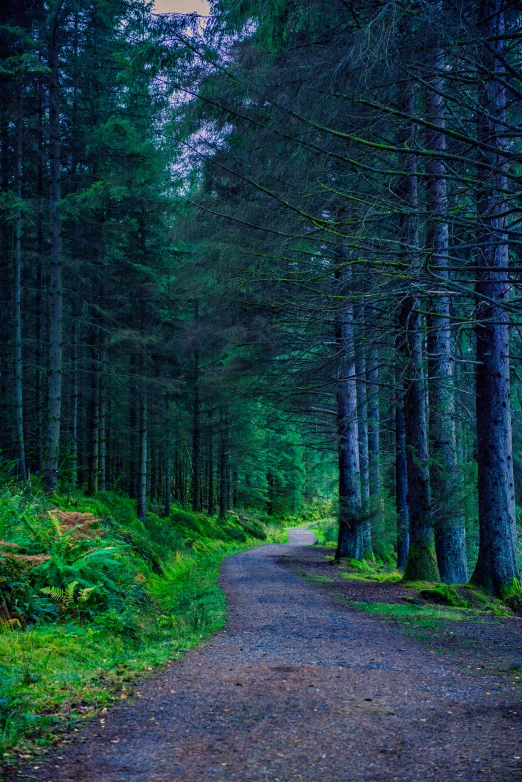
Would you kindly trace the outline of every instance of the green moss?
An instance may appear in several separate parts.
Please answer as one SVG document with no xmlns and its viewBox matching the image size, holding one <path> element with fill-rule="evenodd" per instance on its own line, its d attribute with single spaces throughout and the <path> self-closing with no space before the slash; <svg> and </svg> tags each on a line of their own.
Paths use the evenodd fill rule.
<svg viewBox="0 0 522 782">
<path fill-rule="evenodd" d="M 418 598 L 408 597 L 404 599 L 416 602 L 420 599 L 433 603 L 454 607 L 467 608 L 477 612 L 492 614 L 499 616 L 509 616 L 509 611 L 503 602 L 489 595 L 484 594 L 481 590 L 468 584 L 456 585 L 436 584 L 421 582 L 414 582 L 407 585 L 418 592 Z"/>
<path fill-rule="evenodd" d="M 381 616 L 422 627 L 438 627 L 447 621 L 458 621 L 469 618 L 469 613 L 441 606 L 435 607 L 412 604 L 407 601 L 403 604 L 377 603 L 358 601 L 348 601 L 355 609 L 374 616 Z"/>
<path fill-rule="evenodd" d="M 469 607 L 468 601 L 464 599 L 454 587 L 446 584 L 441 584 L 433 588 L 423 589 L 419 591 L 419 597 L 430 602 L 458 608 L 464 608 Z"/>
<path fill-rule="evenodd" d="M 423 546 L 411 546 L 410 549 L 406 566 L 404 573 L 404 581 L 429 581 L 440 582 L 439 574 L 434 551 L 432 547 L 425 545 Z"/>
<path fill-rule="evenodd" d="M 514 577 L 510 585 L 502 589 L 502 600 L 506 601 L 511 598 L 518 598 L 522 601 L 522 586 L 520 580 Z"/>
<path fill-rule="evenodd" d="M 386 572 L 382 573 L 374 572 L 369 574 L 365 573 L 342 573 L 342 576 L 347 579 L 367 582 L 384 583 L 396 583 L 402 581 L 402 574 L 397 571 L 393 571 L 391 572 Z"/>
<path fill-rule="evenodd" d="M 313 575 L 307 574 L 306 577 L 308 581 L 313 582 L 334 583 L 334 579 L 331 578 L 327 576 L 315 575 Z"/>
</svg>

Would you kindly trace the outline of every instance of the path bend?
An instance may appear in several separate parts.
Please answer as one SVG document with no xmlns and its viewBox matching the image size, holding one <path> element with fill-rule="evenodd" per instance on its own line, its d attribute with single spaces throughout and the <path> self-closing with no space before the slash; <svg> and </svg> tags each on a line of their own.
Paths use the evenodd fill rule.
<svg viewBox="0 0 522 782">
<path fill-rule="evenodd" d="M 438 662 L 430 650 L 380 622 L 333 602 L 321 591 L 290 571 L 281 558 L 301 553 L 315 538 L 307 529 L 290 530 L 288 545 L 265 545 L 224 560 L 220 581 L 229 599 L 229 623 L 207 646 L 191 652 L 140 686 L 142 696 L 108 710 L 103 728 L 96 719 L 81 733 L 77 741 L 27 774 L 44 782 L 156 782 L 228 780 L 236 782 L 317 782 L 453 780 L 522 780 L 520 730 L 510 727 L 505 715 L 521 707 L 501 694 L 487 694 L 483 685 L 456 666 Z"/>
</svg>

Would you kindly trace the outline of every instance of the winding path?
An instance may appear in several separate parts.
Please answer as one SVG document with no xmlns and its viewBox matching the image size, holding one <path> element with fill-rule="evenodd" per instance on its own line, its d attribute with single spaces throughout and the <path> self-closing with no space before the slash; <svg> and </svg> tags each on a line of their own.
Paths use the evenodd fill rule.
<svg viewBox="0 0 522 782">
<path fill-rule="evenodd" d="M 501 692 L 487 693 L 484 685 L 455 666 L 438 662 L 430 650 L 371 618 L 331 602 L 327 596 L 282 565 L 281 555 L 291 555 L 315 540 L 307 530 L 291 530 L 289 545 L 266 545 L 225 560 L 221 581 L 230 601 L 230 624 L 205 647 L 194 651 L 140 686 L 142 697 L 110 709 L 103 726 L 95 719 L 74 744 L 29 773 L 31 778 L 48 782 L 157 782 L 216 780 L 287 782 L 347 782 L 353 780 L 449 780 L 522 780 L 522 744 L 518 720 L 515 725 L 509 716 L 522 710 L 521 701 L 509 703 Z"/>
</svg>

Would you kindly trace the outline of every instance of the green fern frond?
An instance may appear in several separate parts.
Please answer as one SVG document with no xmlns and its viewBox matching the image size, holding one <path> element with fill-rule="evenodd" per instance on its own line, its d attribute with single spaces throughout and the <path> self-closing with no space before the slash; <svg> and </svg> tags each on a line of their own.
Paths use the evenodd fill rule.
<svg viewBox="0 0 522 782">
<path fill-rule="evenodd" d="M 95 587 L 84 588 L 79 591 L 77 597 L 78 602 L 86 602 L 89 598 L 91 594 L 97 587 L 98 586 L 93 586 Z"/>
<path fill-rule="evenodd" d="M 75 589 L 78 584 L 78 581 L 71 581 L 67 586 L 65 590 L 64 601 L 66 605 L 70 605 L 74 600 L 74 593 Z"/>
<path fill-rule="evenodd" d="M 78 585 L 78 581 L 71 581 L 64 590 L 57 587 L 45 587 L 40 590 L 42 593 L 47 595 L 60 604 L 65 607 L 69 607 L 74 602 L 75 598 L 74 592 L 77 585 Z"/>
<path fill-rule="evenodd" d="M 40 592 L 50 597 L 57 602 L 63 603 L 64 597 L 65 594 L 63 590 L 57 587 L 45 587 L 40 589 Z"/>
</svg>

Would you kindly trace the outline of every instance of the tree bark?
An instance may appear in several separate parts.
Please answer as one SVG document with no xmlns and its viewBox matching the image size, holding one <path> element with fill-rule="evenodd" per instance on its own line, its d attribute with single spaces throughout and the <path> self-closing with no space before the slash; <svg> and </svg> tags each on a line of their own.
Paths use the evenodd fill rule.
<svg viewBox="0 0 522 782">
<path fill-rule="evenodd" d="M 139 394 L 139 473 L 138 484 L 137 515 L 142 522 L 146 521 L 147 501 L 147 480 L 148 472 L 147 468 L 148 454 L 148 407 L 147 390 L 142 379 L 143 384 Z"/>
<path fill-rule="evenodd" d="M 359 452 L 357 412 L 357 387 L 355 367 L 354 316 L 353 305 L 349 300 L 350 290 L 343 284 L 344 302 L 336 324 L 336 343 L 339 356 L 336 399 L 337 405 L 338 462 L 339 466 L 339 523 L 338 542 L 335 557 L 336 561 L 346 557 L 360 559 L 364 557 L 362 527 Z M 347 281 L 347 276 L 336 269 L 336 281 Z"/>
<path fill-rule="evenodd" d="M 404 397 L 402 393 L 396 404 L 395 411 L 395 446 L 396 450 L 395 463 L 395 489 L 397 520 L 397 567 L 401 570 L 405 569 L 409 551 L 409 517 L 408 494 L 408 483 L 406 437 L 404 409 Z"/>
<path fill-rule="evenodd" d="M 447 218 L 447 188 L 444 163 L 441 157 L 446 151 L 445 127 L 444 80 L 445 57 L 443 49 L 436 43 L 433 60 L 435 71 L 426 90 L 426 107 L 428 121 L 434 126 L 426 130 L 426 147 L 435 154 L 427 159 L 427 242 L 428 264 L 435 266 L 440 290 L 431 299 L 428 320 L 428 360 L 430 449 L 432 508 L 437 559 L 441 580 L 446 583 L 467 583 L 467 572 L 465 538 L 465 522 L 462 510 L 459 486 L 455 431 L 454 368 L 450 314 L 450 297 L 444 293 L 449 275 L 448 268 L 449 233 Z M 437 9 L 442 15 L 442 2 L 437 2 Z"/>
<path fill-rule="evenodd" d="M 375 540 L 380 540 L 383 533 L 381 501 L 380 432 L 380 417 L 379 404 L 380 392 L 378 384 L 378 354 L 376 348 L 372 346 L 369 352 L 367 368 L 368 441 L 369 447 L 369 474 L 370 500 L 370 523 Z"/>
<path fill-rule="evenodd" d="M 27 475 L 25 454 L 24 431 L 23 396 L 22 330 L 21 295 L 21 250 L 22 216 L 21 202 L 22 194 L 22 134 L 23 130 L 22 119 L 21 85 L 17 84 L 17 92 L 14 145 L 15 149 L 14 164 L 14 189 L 17 202 L 14 229 L 12 276 L 13 286 L 13 400 L 15 431 L 15 454 L 17 466 L 17 473 L 20 480 L 26 480 Z"/>
<path fill-rule="evenodd" d="M 403 331 L 404 383 L 404 407 L 410 527 L 410 546 L 404 574 L 405 580 L 439 581 L 439 576 L 434 549 L 434 536 L 432 527 L 425 384 L 424 379 L 422 318 L 419 311 L 420 301 L 409 292 L 404 297 L 401 307 L 400 325 Z M 400 195 L 402 202 L 401 227 L 403 254 L 410 264 L 410 273 L 413 279 L 419 273 L 421 264 L 419 240 L 417 162 L 414 154 L 404 156 L 403 165 L 405 172 L 400 181 Z M 415 93 L 412 80 L 408 80 L 404 94 L 405 114 L 415 116 Z M 412 149 L 415 145 L 415 132 L 413 123 L 406 121 L 403 131 L 402 145 Z M 409 289 L 414 285 L 409 281 Z"/>
<path fill-rule="evenodd" d="M 107 420 L 106 397 L 105 362 L 105 351 L 101 350 L 100 356 L 99 379 L 99 451 L 98 474 L 98 491 L 105 491 L 107 482 Z"/>
<path fill-rule="evenodd" d="M 52 491 L 57 487 L 62 398 L 62 345 L 63 311 L 62 254 L 61 184 L 60 141 L 59 55 L 58 37 L 60 4 L 57 3 L 50 23 L 48 54 L 49 80 L 49 160 L 50 182 L 50 258 L 49 291 L 50 296 L 48 402 L 47 435 L 45 454 L 44 478 L 46 491 Z"/>
<path fill-rule="evenodd" d="M 500 597 L 507 597 L 519 584 L 517 554 L 510 398 L 509 340 L 508 316 L 501 305 L 509 296 L 508 270 L 509 256 L 506 214 L 509 210 L 507 173 L 505 127 L 507 94 L 502 82 L 505 78 L 505 3 L 501 0 L 483 0 L 479 3 L 478 26 L 483 55 L 478 82 L 478 139 L 489 148 L 481 154 L 486 166 L 480 169 L 477 199 L 479 247 L 476 260 L 480 268 L 476 291 L 489 297 L 490 302 L 482 302 L 478 308 L 476 332 L 476 416 L 478 463 L 479 553 L 472 580 Z"/>
<path fill-rule="evenodd" d="M 166 397 L 165 432 L 165 445 L 164 486 L 164 510 L 165 516 L 169 516 L 171 512 L 171 483 L 172 479 L 171 474 L 172 450 L 172 415 L 170 394 L 167 393 Z"/>
<path fill-rule="evenodd" d="M 355 371 L 357 379 L 357 397 L 360 475 L 361 497 L 361 507 L 363 547 L 364 556 L 372 558 L 372 536 L 370 518 L 370 492 L 369 469 L 368 422 L 366 374 L 366 359 L 363 346 L 359 343 L 356 348 L 356 360 Z"/>
<path fill-rule="evenodd" d="M 79 323 L 77 315 L 73 320 L 72 347 L 72 388 L 71 411 L 71 483 L 75 488 L 78 483 L 78 424 L 79 402 Z"/>
</svg>

